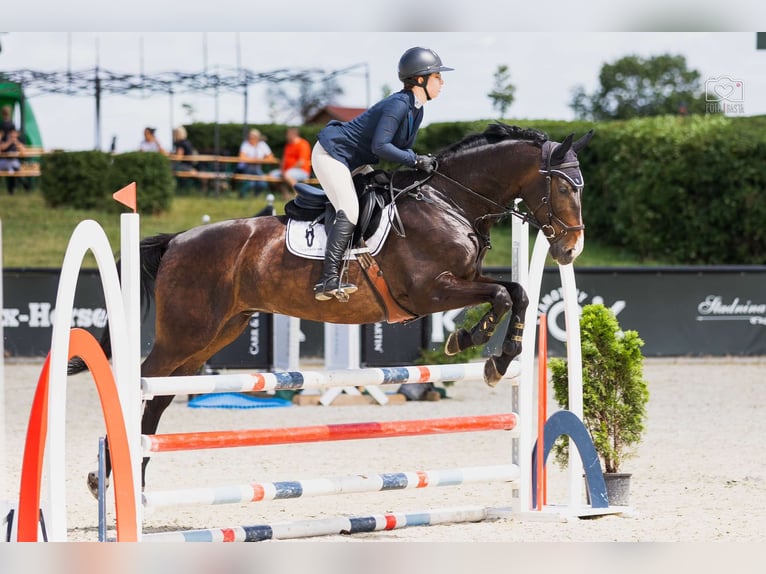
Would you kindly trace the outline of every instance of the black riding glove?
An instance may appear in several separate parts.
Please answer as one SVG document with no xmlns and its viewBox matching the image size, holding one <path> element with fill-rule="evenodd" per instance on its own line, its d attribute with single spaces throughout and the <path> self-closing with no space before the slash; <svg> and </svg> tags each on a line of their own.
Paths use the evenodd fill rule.
<svg viewBox="0 0 766 574">
<path fill-rule="evenodd" d="M 415 168 L 426 172 L 427 173 L 431 173 L 435 169 L 436 165 L 436 160 L 433 156 L 427 155 L 417 155 L 416 158 Z"/>
</svg>

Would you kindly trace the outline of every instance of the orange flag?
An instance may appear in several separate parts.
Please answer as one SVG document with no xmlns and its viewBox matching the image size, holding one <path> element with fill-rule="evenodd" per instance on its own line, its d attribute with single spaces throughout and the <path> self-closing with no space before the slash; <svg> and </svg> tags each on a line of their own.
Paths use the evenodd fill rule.
<svg viewBox="0 0 766 574">
<path fill-rule="evenodd" d="M 135 214 L 136 210 L 136 183 L 133 182 L 113 194 L 113 199 L 132 209 Z"/>
</svg>

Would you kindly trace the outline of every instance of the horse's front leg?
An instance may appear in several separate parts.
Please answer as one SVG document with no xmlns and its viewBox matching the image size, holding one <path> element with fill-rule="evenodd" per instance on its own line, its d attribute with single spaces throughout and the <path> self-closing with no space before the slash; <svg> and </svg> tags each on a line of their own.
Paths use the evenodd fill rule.
<svg viewBox="0 0 766 574">
<path fill-rule="evenodd" d="M 526 292 L 520 284 L 512 282 L 499 282 L 504 286 L 510 295 L 513 302 L 509 326 L 503 341 L 500 354 L 491 356 L 485 364 L 485 382 L 491 386 L 495 386 L 506 372 L 512 360 L 522 352 L 522 339 L 524 327 L 524 319 L 528 303 Z"/>
<path fill-rule="evenodd" d="M 486 343 L 490 339 L 502 317 L 507 310 L 498 313 L 493 305 L 471 329 L 462 328 L 451 333 L 446 341 L 444 350 L 446 355 L 453 356 L 462 351 L 469 348 Z"/>
<path fill-rule="evenodd" d="M 487 277 L 481 277 L 474 281 L 460 279 L 450 274 L 446 273 L 439 277 L 430 292 L 432 298 L 438 298 L 441 303 L 448 302 L 451 308 L 471 306 L 487 302 L 491 304 L 490 308 L 474 327 L 468 329 L 462 328 L 450 334 L 445 345 L 445 354 L 452 356 L 465 349 L 485 343 L 489 340 L 503 316 L 512 308 L 516 309 L 519 305 L 515 299 L 521 295 L 523 307 L 526 307 L 526 297 L 523 290 L 518 284 L 499 282 Z M 510 361 L 496 361 L 491 357 L 485 366 L 485 382 L 493 386 L 502 378 Z"/>
</svg>

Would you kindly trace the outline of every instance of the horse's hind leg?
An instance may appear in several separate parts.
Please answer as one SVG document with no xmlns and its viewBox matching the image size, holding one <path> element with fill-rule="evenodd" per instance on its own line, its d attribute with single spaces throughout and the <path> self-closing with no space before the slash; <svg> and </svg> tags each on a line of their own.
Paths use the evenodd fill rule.
<svg viewBox="0 0 766 574">
<path fill-rule="evenodd" d="M 484 375 L 486 383 L 491 386 L 495 386 L 506 372 L 512 360 L 522 352 L 522 338 L 524 327 L 523 319 L 528 305 L 528 299 L 525 291 L 520 284 L 512 282 L 499 282 L 505 286 L 513 301 L 509 326 L 502 344 L 501 354 L 489 357 L 485 365 Z"/>
<path fill-rule="evenodd" d="M 142 435 L 146 435 L 155 434 L 158 427 L 160 418 L 165 409 L 170 405 L 174 397 L 172 396 L 160 396 L 146 402 L 143 413 L 141 425 L 141 431 Z M 112 468 L 107 436 L 105 447 L 105 488 L 109 487 Z M 97 471 L 92 471 L 88 473 L 87 481 L 88 487 L 91 493 L 94 497 L 98 497 L 98 476 Z M 145 485 L 145 477 L 146 467 L 149 461 L 149 457 L 142 458 L 142 489 Z"/>
<path fill-rule="evenodd" d="M 142 366 L 142 376 L 193 376 L 198 374 L 201 368 L 208 359 L 236 339 L 243 331 L 250 319 L 250 313 L 241 313 L 232 317 L 216 331 L 200 333 L 199 328 L 189 333 L 191 338 L 187 339 L 177 336 L 173 340 L 173 345 L 166 344 L 167 336 L 160 342 L 160 337 Z M 145 435 L 156 434 L 163 413 L 172 402 L 174 396 L 157 396 L 145 403 L 141 423 L 141 432 Z M 144 457 L 142 461 L 142 488 L 146 483 L 146 469 L 151 457 Z"/>
<path fill-rule="evenodd" d="M 105 438 L 104 453 L 104 460 L 103 462 L 105 470 L 105 489 L 109 487 L 111 471 L 112 468 L 109 447 L 108 434 Z M 87 486 L 94 498 L 98 498 L 98 470 L 94 471 L 89 471 L 87 478 Z"/>
<path fill-rule="evenodd" d="M 151 435 L 156 434 L 161 416 L 173 400 L 174 396 L 158 396 L 146 402 L 144 408 L 141 423 L 141 431 L 142 435 Z M 146 468 L 151 458 L 147 456 L 142 459 L 142 471 L 141 475 L 142 485 L 142 490 L 145 486 L 145 480 Z"/>
</svg>

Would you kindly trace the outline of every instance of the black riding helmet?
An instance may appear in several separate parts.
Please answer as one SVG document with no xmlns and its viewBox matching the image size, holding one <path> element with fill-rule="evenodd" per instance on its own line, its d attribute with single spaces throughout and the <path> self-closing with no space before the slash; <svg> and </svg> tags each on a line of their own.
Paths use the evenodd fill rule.
<svg viewBox="0 0 766 574">
<path fill-rule="evenodd" d="M 416 78 L 422 76 L 427 76 L 434 73 L 445 71 L 451 71 L 455 69 L 443 65 L 440 57 L 432 49 L 421 47 L 414 47 L 409 49 L 401 56 L 398 66 L 398 76 L 401 81 L 407 83 L 416 83 Z"/>
</svg>

